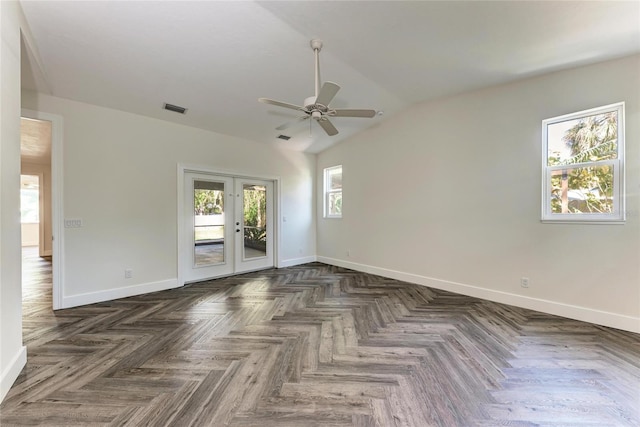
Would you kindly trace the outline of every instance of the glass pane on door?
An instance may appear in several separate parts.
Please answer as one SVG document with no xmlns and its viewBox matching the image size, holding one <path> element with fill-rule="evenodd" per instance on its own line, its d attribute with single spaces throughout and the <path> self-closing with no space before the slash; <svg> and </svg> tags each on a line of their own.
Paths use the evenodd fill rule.
<svg viewBox="0 0 640 427">
<path fill-rule="evenodd" d="M 202 266 L 220 264 L 225 262 L 224 240 L 225 230 L 224 182 L 220 182 L 199 180 L 194 180 L 193 191 L 194 225 L 193 235 L 194 249 L 194 266 L 198 267 Z"/>
<path fill-rule="evenodd" d="M 243 184 L 243 238 L 244 242 L 243 249 L 243 259 L 251 258 L 266 257 L 267 233 L 267 200 L 266 187 L 263 185 Z"/>
</svg>

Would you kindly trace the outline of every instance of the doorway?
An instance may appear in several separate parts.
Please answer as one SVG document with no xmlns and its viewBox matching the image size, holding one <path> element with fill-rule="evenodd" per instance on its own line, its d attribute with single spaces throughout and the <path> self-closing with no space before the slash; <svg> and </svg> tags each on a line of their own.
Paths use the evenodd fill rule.
<svg viewBox="0 0 640 427">
<path fill-rule="evenodd" d="M 184 171 L 182 208 L 183 231 L 182 272 L 183 284 L 274 267 L 274 182 L 260 179 Z"/>
<path fill-rule="evenodd" d="M 39 223 L 38 238 L 38 250 L 29 252 L 29 256 L 35 255 L 44 261 L 49 263 L 48 285 L 51 290 L 51 303 L 54 310 L 64 308 L 63 301 L 63 237 L 60 228 L 62 213 L 62 132 L 63 120 L 61 116 L 31 110 L 23 109 L 21 120 L 21 175 L 38 176 L 39 204 L 38 219 Z M 34 264 L 27 262 L 27 266 Z M 32 179 L 31 186 L 35 185 Z"/>
<path fill-rule="evenodd" d="M 21 216 L 23 239 L 23 246 L 38 246 L 40 257 L 51 256 L 53 251 L 52 240 L 52 121 L 21 117 Z"/>
</svg>

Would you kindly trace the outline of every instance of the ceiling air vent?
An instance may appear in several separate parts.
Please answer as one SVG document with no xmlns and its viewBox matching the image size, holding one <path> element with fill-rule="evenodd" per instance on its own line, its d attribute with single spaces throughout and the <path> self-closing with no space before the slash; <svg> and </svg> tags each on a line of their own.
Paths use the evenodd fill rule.
<svg viewBox="0 0 640 427">
<path fill-rule="evenodd" d="M 164 103 L 163 109 L 181 114 L 185 114 L 187 110 L 186 108 L 167 103 Z"/>
<path fill-rule="evenodd" d="M 281 135 L 283 134 L 279 135 L 278 134 L 277 138 L 280 139 L 287 141 L 291 139 L 291 137 L 286 135 Z"/>
</svg>

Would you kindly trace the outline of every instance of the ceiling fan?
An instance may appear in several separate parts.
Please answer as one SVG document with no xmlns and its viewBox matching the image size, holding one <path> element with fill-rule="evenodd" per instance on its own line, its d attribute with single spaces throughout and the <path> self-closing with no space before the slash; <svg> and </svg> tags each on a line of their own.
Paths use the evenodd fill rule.
<svg viewBox="0 0 640 427">
<path fill-rule="evenodd" d="M 318 123 L 329 136 L 333 136 L 339 133 L 328 117 L 342 117 L 371 118 L 376 115 L 376 111 L 369 109 L 333 109 L 329 105 L 341 87 L 335 83 L 328 81 L 321 86 L 320 85 L 319 53 L 323 45 L 322 41 L 314 38 L 310 43 L 315 55 L 315 96 L 308 97 L 304 101 L 303 106 L 296 105 L 266 98 L 258 98 L 259 102 L 300 111 L 305 114 L 296 121 L 279 126 L 276 130 L 282 130 L 287 128 L 296 123 L 312 118 Z"/>
</svg>

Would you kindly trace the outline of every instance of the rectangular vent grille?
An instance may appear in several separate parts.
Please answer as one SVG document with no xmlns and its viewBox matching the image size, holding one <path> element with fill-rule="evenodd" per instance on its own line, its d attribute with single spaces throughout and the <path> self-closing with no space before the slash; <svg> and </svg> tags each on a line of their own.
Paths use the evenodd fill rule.
<svg viewBox="0 0 640 427">
<path fill-rule="evenodd" d="M 279 135 L 278 134 L 277 138 L 280 139 L 287 141 L 291 139 L 291 137 L 290 136 L 282 135 L 283 134 Z"/>
<path fill-rule="evenodd" d="M 166 110 L 174 112 L 181 114 L 185 114 L 187 110 L 186 108 L 167 103 L 165 103 L 163 107 Z"/>
</svg>

